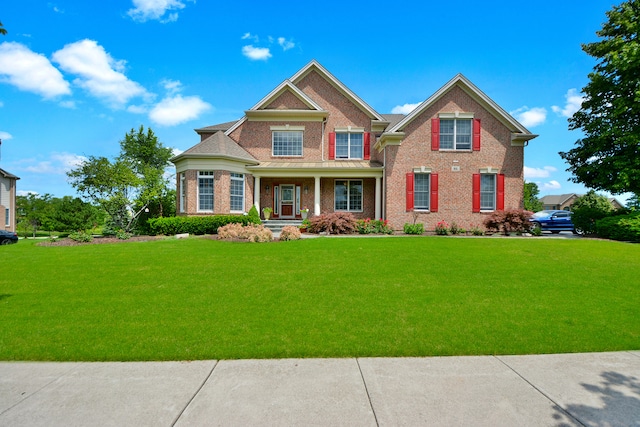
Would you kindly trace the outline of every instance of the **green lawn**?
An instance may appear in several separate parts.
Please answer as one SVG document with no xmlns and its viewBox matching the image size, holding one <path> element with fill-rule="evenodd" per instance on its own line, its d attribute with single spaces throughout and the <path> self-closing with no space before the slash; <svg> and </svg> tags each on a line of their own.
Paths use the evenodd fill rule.
<svg viewBox="0 0 640 427">
<path fill-rule="evenodd" d="M 640 245 L 584 239 L 407 237 L 325 238 L 263 244 L 233 243 L 200 238 L 66 247 L 42 247 L 22 240 L 16 245 L 0 247 L 0 360 L 175 360 L 308 357 L 407 356 L 555 353 L 640 349 Z"/>
</svg>

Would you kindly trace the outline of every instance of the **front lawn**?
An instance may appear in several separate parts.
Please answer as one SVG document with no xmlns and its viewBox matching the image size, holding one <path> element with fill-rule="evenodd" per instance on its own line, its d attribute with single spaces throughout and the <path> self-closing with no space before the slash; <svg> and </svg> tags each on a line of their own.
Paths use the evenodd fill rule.
<svg viewBox="0 0 640 427">
<path fill-rule="evenodd" d="M 0 360 L 102 361 L 107 360 L 178 360 L 256 358 L 516 354 L 640 350 L 640 245 L 583 239 L 408 237 L 380 237 L 376 238 L 321 238 L 298 241 L 256 244 L 225 242 L 202 238 L 63 247 L 43 247 L 22 239 L 17 245 L 0 247 L 3 268 L 0 277 Z"/>
</svg>

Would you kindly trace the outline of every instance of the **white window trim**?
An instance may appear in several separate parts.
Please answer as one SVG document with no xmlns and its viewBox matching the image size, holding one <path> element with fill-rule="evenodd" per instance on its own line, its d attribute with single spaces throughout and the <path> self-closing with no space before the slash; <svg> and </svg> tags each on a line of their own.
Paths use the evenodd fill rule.
<svg viewBox="0 0 640 427">
<path fill-rule="evenodd" d="M 440 147 L 439 151 L 462 152 L 473 152 L 473 113 L 457 113 L 439 113 L 439 120 L 454 120 L 453 147 L 454 148 L 442 148 L 441 136 L 442 134 L 440 130 Z M 470 137 L 469 148 L 456 148 L 457 144 L 457 120 L 471 120 L 471 130 Z M 451 116 L 447 115 L 451 114 Z"/>
<path fill-rule="evenodd" d="M 497 173 L 481 173 L 480 176 L 480 212 L 492 212 L 496 211 L 497 205 Z M 493 176 L 494 181 L 493 186 L 494 184 L 493 197 L 493 207 L 491 209 L 482 206 L 482 177 L 484 176 Z"/>
<path fill-rule="evenodd" d="M 245 210 L 245 175 L 243 174 L 231 172 L 230 175 L 230 183 L 233 181 L 238 181 L 242 182 L 242 206 L 240 210 L 234 210 L 230 209 L 230 212 L 235 213 L 243 213 Z M 230 192 L 229 190 L 230 205 L 231 207 L 231 191 Z M 242 177 L 234 177 L 234 174 L 239 175 Z M 230 186 L 230 190 L 231 190 L 231 185 Z"/>
<path fill-rule="evenodd" d="M 425 171 L 419 170 L 414 170 L 414 187 L 413 192 L 414 202 L 414 210 L 420 212 L 430 212 L 431 208 L 431 184 L 432 186 L 431 179 L 431 168 L 425 168 L 424 167 Z M 429 188 L 427 192 L 427 197 L 428 207 L 426 208 L 421 207 L 419 208 L 415 206 L 415 198 L 416 190 L 415 183 L 416 185 L 415 178 L 416 175 L 428 175 L 428 182 Z"/>
<path fill-rule="evenodd" d="M 352 160 L 364 160 L 364 128 L 353 128 L 349 131 L 343 130 L 337 130 L 341 128 L 336 128 L 335 132 L 336 134 L 335 151 L 335 160 L 343 160 L 347 161 Z M 349 135 L 348 139 L 348 143 L 347 147 L 348 155 L 347 157 L 338 157 L 337 152 L 337 134 L 347 134 Z M 358 134 L 362 135 L 362 143 L 360 155 L 359 157 L 351 157 L 351 134 Z"/>
<path fill-rule="evenodd" d="M 355 212 L 359 213 L 364 211 L 364 179 L 334 179 L 334 212 Z M 347 210 L 340 210 L 336 209 L 336 203 L 335 194 L 336 182 L 339 181 L 347 181 Z M 350 183 L 355 181 L 359 181 L 361 185 L 362 189 L 361 196 L 361 209 L 358 210 L 350 209 L 350 193 L 349 195 L 350 187 Z"/>
<path fill-rule="evenodd" d="M 210 213 L 214 212 L 215 208 L 215 172 L 211 170 L 202 170 L 198 171 L 197 180 L 197 212 L 203 212 Z M 200 209 L 200 181 L 201 177 L 204 178 L 209 178 L 213 180 L 213 192 L 212 196 L 213 198 L 212 202 L 213 207 L 211 210 L 205 209 Z"/>
<path fill-rule="evenodd" d="M 271 129 L 272 133 L 272 157 L 289 158 L 297 158 L 304 157 L 304 127 L 299 127 L 303 129 L 293 129 L 298 127 L 293 126 L 283 129 Z M 289 155 L 275 154 L 274 146 L 275 142 L 274 140 L 275 132 L 301 132 L 302 136 L 301 145 L 301 154 L 297 155 L 292 155 L 294 154 Z"/>
</svg>

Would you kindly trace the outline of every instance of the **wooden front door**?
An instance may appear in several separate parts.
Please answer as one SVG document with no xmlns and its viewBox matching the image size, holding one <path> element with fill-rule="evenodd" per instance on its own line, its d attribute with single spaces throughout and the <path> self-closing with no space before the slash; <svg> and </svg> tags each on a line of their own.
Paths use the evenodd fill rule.
<svg viewBox="0 0 640 427">
<path fill-rule="evenodd" d="M 291 184 L 284 184 L 280 186 L 280 218 L 295 218 L 294 202 L 295 204 L 295 186 Z"/>
</svg>

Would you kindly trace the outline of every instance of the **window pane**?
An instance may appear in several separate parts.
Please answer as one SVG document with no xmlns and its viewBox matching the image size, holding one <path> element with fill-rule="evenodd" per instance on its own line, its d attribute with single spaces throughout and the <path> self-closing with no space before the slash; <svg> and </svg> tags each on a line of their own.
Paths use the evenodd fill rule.
<svg viewBox="0 0 640 427">
<path fill-rule="evenodd" d="M 491 174 L 482 174 L 481 177 L 481 206 L 480 206 L 482 210 L 495 210 L 495 175 Z"/>
<path fill-rule="evenodd" d="M 414 174 L 414 209 L 429 209 L 429 174 Z"/>
<path fill-rule="evenodd" d="M 302 156 L 303 138 L 303 131 L 273 131 L 273 156 Z"/>
<path fill-rule="evenodd" d="M 454 149 L 454 120 L 442 119 L 440 121 L 440 149 Z"/>
<path fill-rule="evenodd" d="M 214 205 L 214 179 L 206 177 L 199 177 L 198 183 L 199 195 L 199 203 L 198 210 L 205 211 L 213 211 Z M 202 173 L 201 171 L 200 175 L 209 175 L 209 173 Z"/>
<path fill-rule="evenodd" d="M 456 120 L 456 149 L 471 149 L 471 134 L 472 124 L 471 120 Z"/>
<path fill-rule="evenodd" d="M 244 178 L 243 174 L 231 173 L 230 200 L 230 210 L 235 211 L 244 211 Z"/>
<path fill-rule="evenodd" d="M 348 198 L 347 200 L 348 186 L 347 188 L 348 181 L 335 181 L 335 205 L 334 207 L 336 211 L 343 210 L 348 210 Z"/>
<path fill-rule="evenodd" d="M 336 133 L 336 158 L 349 158 L 349 134 L 343 133 Z"/>
<path fill-rule="evenodd" d="M 362 211 L 362 181 L 350 181 L 349 192 L 349 211 Z"/>
<path fill-rule="evenodd" d="M 357 134 L 350 134 L 350 159 L 362 159 L 363 155 L 363 134 L 359 133 Z"/>
</svg>

